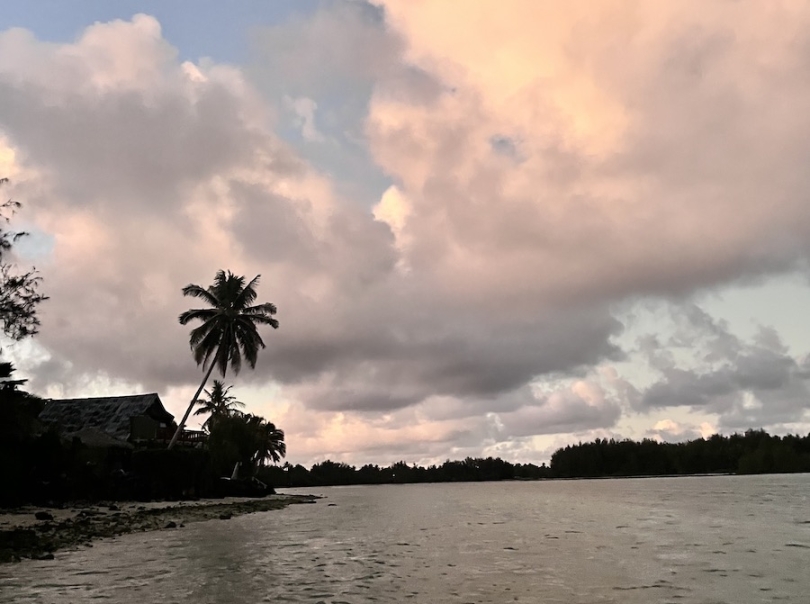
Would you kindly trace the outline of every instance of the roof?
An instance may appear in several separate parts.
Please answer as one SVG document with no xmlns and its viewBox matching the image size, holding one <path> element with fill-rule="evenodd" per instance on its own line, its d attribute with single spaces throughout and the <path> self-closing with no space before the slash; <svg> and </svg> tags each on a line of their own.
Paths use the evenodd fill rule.
<svg viewBox="0 0 810 604">
<path fill-rule="evenodd" d="M 56 399 L 48 401 L 39 416 L 41 422 L 58 424 L 63 432 L 75 432 L 88 428 L 96 428 L 118 440 L 127 440 L 130 434 L 130 421 L 132 417 L 148 415 L 159 421 L 171 423 L 174 416 L 167 412 L 156 393 L 126 396 L 74 399 Z"/>
<path fill-rule="evenodd" d="M 105 432 L 95 427 L 86 427 L 74 432 L 64 433 L 63 437 L 69 441 L 76 437 L 84 444 L 91 447 L 108 448 L 119 448 L 132 449 L 133 445 L 123 440 L 112 437 Z"/>
</svg>

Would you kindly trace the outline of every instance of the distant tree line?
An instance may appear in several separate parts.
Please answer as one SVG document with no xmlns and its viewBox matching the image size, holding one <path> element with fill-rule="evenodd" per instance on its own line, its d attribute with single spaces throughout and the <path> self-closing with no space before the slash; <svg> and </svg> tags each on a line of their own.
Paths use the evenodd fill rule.
<svg viewBox="0 0 810 604">
<path fill-rule="evenodd" d="M 598 439 L 592 442 L 573 445 L 557 450 L 551 457 L 552 475 L 557 478 L 663 475 L 721 473 L 752 474 L 810 472 L 810 436 L 773 436 L 762 430 L 748 430 L 744 434 L 714 435 L 707 439 L 702 438 L 681 443 L 661 443 L 647 438 L 639 442 L 630 440 Z"/>
<path fill-rule="evenodd" d="M 440 465 L 433 465 L 426 467 L 411 465 L 401 461 L 386 467 L 368 464 L 359 468 L 342 462 L 325 461 L 314 465 L 309 470 L 301 465 L 294 465 L 287 463 L 282 466 L 267 466 L 260 468 L 258 476 L 264 481 L 279 487 L 296 487 L 367 484 L 393 484 L 443 482 L 463 482 L 513 480 L 518 479 L 533 480 L 551 477 L 550 470 L 544 463 L 540 466 L 532 464 L 513 464 L 498 458 L 489 457 L 485 459 L 469 457 L 462 461 L 447 461 Z"/>
<path fill-rule="evenodd" d="M 722 473 L 749 474 L 810 472 L 810 436 L 772 436 L 762 430 L 748 430 L 744 434 L 722 435 L 680 443 L 663 443 L 650 439 L 640 441 L 607 439 L 567 446 L 556 451 L 552 456 L 550 465 L 514 464 L 499 458 L 467 458 L 462 461 L 447 461 L 442 464 L 425 467 L 398 462 L 389 466 L 365 465 L 358 468 L 342 462 L 325 461 L 314 465 L 309 469 L 301 465 L 265 466 L 258 471 L 261 479 L 277 487 L 303 487 L 338 485 L 517 480 L 650 476 Z"/>
</svg>

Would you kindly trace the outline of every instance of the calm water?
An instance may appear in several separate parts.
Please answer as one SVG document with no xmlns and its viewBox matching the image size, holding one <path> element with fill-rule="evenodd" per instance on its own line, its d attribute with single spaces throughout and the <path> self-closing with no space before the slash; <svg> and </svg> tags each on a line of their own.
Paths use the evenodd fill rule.
<svg viewBox="0 0 810 604">
<path fill-rule="evenodd" d="M 390 602 L 529 603 L 711 603 L 810 602 L 810 475 L 787 476 L 687 478 L 527 483 L 386 486 L 315 489 L 328 498 L 314 505 L 297 505 L 284 510 L 190 525 L 179 530 L 125 536 L 96 543 L 94 548 L 58 553 L 55 561 L 0 566 L 0 603 L 73 603 L 103 600 L 126 603 Z"/>
</svg>

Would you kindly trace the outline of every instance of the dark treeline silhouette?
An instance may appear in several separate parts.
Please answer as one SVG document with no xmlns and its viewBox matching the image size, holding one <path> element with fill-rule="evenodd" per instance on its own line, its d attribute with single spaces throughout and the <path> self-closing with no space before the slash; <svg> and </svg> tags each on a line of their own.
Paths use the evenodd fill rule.
<svg viewBox="0 0 810 604">
<path fill-rule="evenodd" d="M 260 468 L 258 476 L 264 481 L 277 487 L 297 487 L 368 484 L 394 484 L 440 482 L 463 482 L 513 480 L 518 479 L 531 480 L 551 477 L 550 468 L 544 464 L 540 466 L 532 464 L 513 464 L 498 458 L 489 457 L 485 459 L 477 458 L 467 458 L 462 461 L 447 461 L 440 465 L 433 465 L 426 467 L 411 465 L 401 461 L 386 467 L 368 464 L 358 468 L 341 462 L 325 461 L 314 465 L 308 470 L 302 465 L 267 466 Z"/>
<path fill-rule="evenodd" d="M 582 443 L 557 450 L 551 458 L 552 476 L 560 478 L 725 473 L 748 474 L 810 472 L 810 434 L 804 437 L 790 435 L 783 437 L 770 435 L 762 430 L 749 430 L 742 434 L 734 434 L 730 436 L 714 435 L 707 439 L 698 439 L 681 443 L 662 443 L 649 439 L 639 441 L 598 439 L 594 442 Z"/>
<path fill-rule="evenodd" d="M 497 458 L 475 459 L 471 458 L 425 467 L 399 462 L 387 467 L 365 465 L 359 468 L 346 464 L 328 460 L 314 465 L 309 470 L 301 465 L 267 466 L 260 469 L 259 476 L 265 481 L 277 487 L 299 487 L 341 485 L 513 480 L 518 479 L 589 478 L 724 473 L 749 474 L 810 472 L 810 436 L 772 436 L 762 430 L 748 430 L 744 434 L 722 435 L 680 443 L 661 443 L 647 438 L 641 441 L 600 439 L 559 449 L 552 455 L 551 465 L 515 464 Z"/>
</svg>

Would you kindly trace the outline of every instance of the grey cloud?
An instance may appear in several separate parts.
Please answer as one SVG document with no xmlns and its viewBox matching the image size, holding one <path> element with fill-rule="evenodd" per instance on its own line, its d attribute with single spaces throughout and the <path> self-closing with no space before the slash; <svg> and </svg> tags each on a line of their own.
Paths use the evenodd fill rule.
<svg viewBox="0 0 810 604">
<path fill-rule="evenodd" d="M 693 426 L 683 426 L 674 424 L 651 429 L 646 432 L 645 437 L 650 438 L 658 438 L 664 442 L 675 443 L 688 441 L 702 438 L 702 434 L 698 428 Z"/>
<path fill-rule="evenodd" d="M 563 392 L 554 397 L 545 397 L 533 404 L 524 406 L 512 412 L 498 415 L 504 427 L 504 433 L 511 437 L 520 437 L 533 435 L 581 432 L 601 428 L 610 428 L 616 423 L 621 415 L 621 408 L 617 401 L 608 399 L 599 404 L 591 404 L 573 392 Z"/>
<path fill-rule="evenodd" d="M 329 308 L 336 323 L 312 323 L 327 313 L 315 310 L 299 321 L 309 321 L 310 329 L 292 327 L 286 332 L 279 331 L 272 349 L 268 351 L 268 366 L 276 377 L 292 382 L 302 380 L 308 386 L 297 394 L 314 408 L 389 409 L 420 402 L 432 396 L 447 396 L 489 400 L 490 410 L 498 410 L 501 400 L 498 395 L 511 391 L 540 375 L 568 371 L 620 355 L 619 350 L 608 341 L 621 327 L 612 317 L 591 312 L 557 314 L 552 321 L 542 319 L 505 321 L 494 317 L 482 325 L 474 314 L 455 308 L 442 308 L 441 302 L 426 292 L 419 298 L 403 298 L 397 290 L 384 292 L 386 297 Z M 306 349 L 323 363 L 324 382 L 316 382 L 311 362 L 307 363 Z M 309 345 L 302 342 L 303 338 L 313 338 Z M 374 309 L 387 308 L 382 314 Z M 470 402 L 470 410 L 477 406 Z"/>
<path fill-rule="evenodd" d="M 168 67 L 165 79 L 147 97 L 114 88 L 78 95 L 45 89 L 61 101 L 55 104 L 43 102 L 44 90 L 1 81 L 12 92 L 15 121 L 2 127 L 21 143 L 32 166 L 46 166 L 50 195 L 40 194 L 41 210 L 54 216 L 91 206 L 106 231 L 103 256 L 84 257 L 85 265 L 63 265 L 59 248 L 44 274 L 52 300 L 44 310 L 42 342 L 55 356 L 51 365 L 69 360 L 77 374 L 117 376 L 153 389 L 192 383 L 200 377 L 189 356 L 186 331 L 175 320 L 188 303 L 178 292 L 188 282 L 206 283 L 220 266 L 230 267 L 233 252 L 210 246 L 189 211 L 217 213 L 216 201 L 194 206 L 207 187 L 225 191 L 228 214 L 217 226 L 239 251 L 244 272 L 262 272 L 261 296 L 278 303 L 282 329 L 265 334 L 268 345 L 256 372 L 241 378 L 257 385 L 276 378 L 312 408 L 370 413 L 406 407 L 438 395 L 490 401 L 491 409 L 509 411 L 511 403 L 501 396 L 540 375 L 569 371 L 621 355 L 608 339 L 622 328 L 604 307 L 583 305 L 549 312 L 546 308 L 509 315 L 479 299 L 458 305 L 422 275 L 398 271 L 392 232 L 360 205 L 340 200 L 324 209 L 325 201 L 293 188 L 284 193 L 242 174 L 245 167 L 274 178 L 303 181 L 314 176 L 312 170 L 271 134 L 240 118 L 253 101 L 247 92 L 228 89 L 218 80 L 198 84 L 191 98 L 176 81 L 181 70 Z M 43 366 L 38 383 L 62 379 L 64 375 Z"/>
<path fill-rule="evenodd" d="M 240 100 L 219 84 L 208 85 L 194 102 L 169 90 L 158 100 L 148 99 L 134 92 L 109 93 L 93 98 L 69 96 L 56 105 L 47 101 L 47 91 L 41 88 L 0 82 L 0 109 L 3 131 L 31 158 L 46 165 L 59 166 L 56 194 L 68 197 L 75 203 L 127 210 L 135 201 L 140 212 L 147 208 L 163 212 L 177 206 L 182 187 L 245 163 L 257 147 L 266 142 L 239 118 Z"/>
<path fill-rule="evenodd" d="M 27 81 L 25 68 L 9 77 L 0 69 L 0 128 L 22 152 L 24 165 L 40 175 L 24 196 L 55 232 L 85 211 L 104 226 L 102 251 L 89 247 L 68 261 L 59 247 L 43 273 L 50 302 L 43 310 L 42 342 L 55 356 L 37 375 L 38 384 L 70 379 L 60 363 L 69 359 L 76 374 L 102 373 L 158 390 L 199 380 L 176 316 L 190 304 L 178 291 L 188 282 L 207 284 L 219 267 L 263 276 L 260 297 L 278 304 L 281 329 L 269 332 L 256 372 L 240 375 L 240 384 L 282 383 L 284 396 L 305 403 L 309 411 L 355 411 L 366 418 L 435 402 L 429 419 L 469 422 L 428 454 L 457 442 L 470 452 L 481 442 L 510 443 L 530 435 L 602 429 L 615 425 L 622 407 L 610 397 L 598 405 L 571 394 L 532 400 L 523 397 L 534 379 L 582 374 L 605 360 L 621 360 L 625 354 L 612 341 L 624 328 L 612 315 L 614 302 L 657 295 L 686 297 L 701 288 L 796 265 L 806 258 L 810 224 L 802 159 L 810 154 L 803 117 L 764 115 L 760 108 L 796 93 L 797 107 L 806 96 L 798 84 L 759 73 L 755 82 L 767 97 L 756 102 L 706 80 L 719 61 L 744 64 L 731 41 L 709 37 L 680 56 L 683 32 L 664 38 L 658 51 L 627 57 L 620 48 L 614 65 L 597 52 L 592 58 L 602 86 L 619 90 L 632 122 L 611 153 L 599 155 L 570 142 L 543 88 L 519 92 L 536 129 L 490 115 L 486 95 L 403 60 L 407 41 L 361 4 L 336 4 L 313 18 L 258 33 L 257 56 L 272 57 L 252 71 L 253 82 L 271 99 L 307 97 L 317 101 L 317 124 L 328 138 L 345 125 L 363 156 L 349 175 L 380 175 L 365 163 L 367 133 L 375 162 L 398 182 L 410 205 L 402 228 L 412 241 L 400 248 L 393 229 L 371 217 L 367 196 L 347 197 L 333 184 L 347 173 L 321 175 L 254 115 L 271 111 L 251 85 L 235 86 L 214 76 L 189 95 L 178 82 L 180 68 L 171 56 L 149 94 L 113 87 L 82 94 L 48 85 L 48 77 Z M 614 383 L 619 399 L 642 411 L 678 404 L 720 414 L 721 423 L 791 421 L 805 412 L 807 366 L 789 357 L 775 334 L 764 331 L 755 343 L 742 342 L 694 306 L 684 313 L 681 328 L 669 341 L 660 335 L 642 341 L 639 350 L 663 378 L 642 392 L 624 379 Z M 678 368 L 671 349 L 700 344 L 700 370 Z M 50 47 L 28 40 L 38 53 L 38 70 L 54 69 Z M 518 143 L 519 159 L 492 149 L 493 136 Z M 370 94 L 374 103 L 390 103 L 396 112 L 367 115 Z M 631 76 L 626 93 L 615 65 L 626 65 Z M 494 433 L 483 418 L 496 413 L 504 428 Z M 751 407 L 742 392 L 753 393 L 762 405 Z M 353 86 L 349 99 L 330 98 Z M 353 155 L 338 145 L 336 155 Z"/>
<path fill-rule="evenodd" d="M 680 347 L 694 346 L 694 351 L 700 362 L 694 367 L 686 368 L 678 367 L 673 354 L 667 357 L 669 363 L 664 363 L 652 347 L 645 348 L 662 377 L 643 391 L 637 408 L 646 409 L 686 406 L 705 412 L 718 414 L 720 428 L 746 428 L 801 421 L 810 409 L 810 386 L 807 360 L 798 360 L 790 354 L 773 329 L 763 327 L 752 342 L 744 342 L 729 332 L 723 321 L 715 321 L 699 309 L 689 304 L 684 310 L 674 312 L 681 318 L 681 331 L 672 340 Z"/>
</svg>

